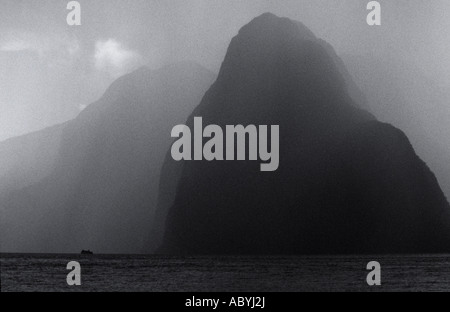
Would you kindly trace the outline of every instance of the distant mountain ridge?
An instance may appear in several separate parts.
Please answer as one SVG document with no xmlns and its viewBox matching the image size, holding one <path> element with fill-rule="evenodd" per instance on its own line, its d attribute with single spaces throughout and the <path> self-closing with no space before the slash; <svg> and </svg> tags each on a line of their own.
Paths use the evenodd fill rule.
<svg viewBox="0 0 450 312">
<path fill-rule="evenodd" d="M 201 98 L 216 76 L 196 63 L 182 62 L 154 70 L 142 68 L 115 81 L 99 101 L 90 105 L 74 120 L 66 125 L 62 137 L 59 155 L 55 163 L 55 169 L 47 178 L 25 189 L 14 192 L 0 203 L 6 210 L 2 223 L 2 250 L 18 252 L 76 252 L 88 248 L 98 253 L 139 253 L 142 249 L 155 210 L 159 176 L 165 154 L 171 143 L 170 132 L 173 125 L 184 121 Z"/>
</svg>

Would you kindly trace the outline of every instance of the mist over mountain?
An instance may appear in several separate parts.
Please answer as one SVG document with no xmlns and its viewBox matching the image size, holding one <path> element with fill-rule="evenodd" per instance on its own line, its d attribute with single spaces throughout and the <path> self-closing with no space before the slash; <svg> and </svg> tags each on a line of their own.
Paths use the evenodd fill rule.
<svg viewBox="0 0 450 312">
<path fill-rule="evenodd" d="M 396 59 L 381 59 L 366 55 L 339 57 L 332 45 L 318 37 L 302 23 L 265 13 L 243 27 L 231 41 L 218 77 L 202 67 L 190 62 L 177 63 L 154 71 L 144 67 L 115 81 L 100 100 L 90 105 L 74 120 L 58 126 L 0 143 L 0 250 L 8 252 L 76 252 L 88 248 L 98 253 L 126 253 L 209 254 L 416 253 L 423 252 L 448 252 L 450 244 L 450 207 L 439 185 L 450 194 L 450 143 L 442 127 L 450 117 L 446 102 L 450 94 L 409 63 Z M 203 125 L 280 125 L 280 166 L 276 172 L 259 172 L 260 162 L 240 161 L 209 161 L 175 162 L 170 152 L 172 126 L 186 123 L 192 129 L 194 117 L 203 117 Z M 212 58 L 222 58 L 220 45 L 210 44 L 207 49 Z M 116 42 L 120 51 L 132 53 Z M 38 88 L 45 95 L 51 91 Z"/>
<path fill-rule="evenodd" d="M 165 154 L 171 143 L 170 130 L 174 124 L 181 123 L 188 117 L 214 79 L 214 74 L 194 63 L 184 62 L 153 70 L 142 68 L 115 81 L 100 100 L 87 107 L 77 118 L 66 125 L 62 135 L 60 150 L 53 172 L 47 178 L 25 189 L 14 192 L 0 203 L 6 212 L 2 216 L 2 251 L 21 252 L 78 252 L 84 248 L 106 253 L 136 253 L 141 251 L 152 221 L 155 208 L 160 173 Z"/>
<path fill-rule="evenodd" d="M 0 197 L 4 196 L 11 191 L 20 189 L 40 181 L 51 173 L 54 168 L 58 153 L 62 134 L 65 124 L 61 124 L 32 133 L 0 142 Z"/>
<path fill-rule="evenodd" d="M 349 70 L 366 97 L 365 107 L 375 114 L 381 120 L 396 125 L 406 133 L 418 154 L 424 159 L 436 175 L 447 198 L 450 198 L 450 136 L 444 128 L 450 118 L 450 88 L 445 88 L 425 74 L 417 65 L 398 58 L 386 57 L 382 59 L 369 55 L 344 55 L 343 58 Z"/>
<path fill-rule="evenodd" d="M 280 125 L 280 166 L 276 172 L 259 172 L 259 163 L 248 161 L 221 162 L 187 161 L 177 164 L 167 155 L 161 180 L 157 221 L 167 218 L 161 253 L 178 254 L 284 254 L 440 252 L 449 250 L 450 208 L 433 173 L 417 155 L 405 134 L 394 126 L 376 121 L 375 116 L 357 107 L 365 105 L 356 101 L 361 95 L 355 86 L 350 86 L 343 62 L 331 53 L 330 46 L 318 39 L 302 24 L 270 14 L 263 14 L 243 27 L 231 42 L 217 80 L 188 119 L 187 125 L 192 128 L 194 117 L 203 117 L 203 124 L 232 125 Z"/>
</svg>

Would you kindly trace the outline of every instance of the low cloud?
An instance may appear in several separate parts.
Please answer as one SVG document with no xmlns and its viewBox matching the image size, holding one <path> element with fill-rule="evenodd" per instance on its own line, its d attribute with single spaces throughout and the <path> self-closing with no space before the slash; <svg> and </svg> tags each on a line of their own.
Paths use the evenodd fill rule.
<svg viewBox="0 0 450 312">
<path fill-rule="evenodd" d="M 29 50 L 31 47 L 30 43 L 23 40 L 12 40 L 4 43 L 0 46 L 0 51 L 9 52 L 15 52 Z"/>
<path fill-rule="evenodd" d="M 126 48 L 120 43 L 113 39 L 109 39 L 105 41 L 97 41 L 95 48 L 95 66 L 98 70 L 105 71 L 113 77 L 118 77 L 130 71 L 136 67 L 141 63 L 141 57 L 138 53 L 133 51 Z"/>
<path fill-rule="evenodd" d="M 78 53 L 80 50 L 80 46 L 78 40 L 74 37 L 62 33 L 50 35 L 46 34 L 40 34 L 32 32 L 26 32 L 15 30 L 6 31 L 6 35 L 0 40 L 0 52 L 8 52 L 10 53 L 26 51 L 37 54 L 42 61 L 47 62 L 49 66 L 62 65 L 68 65 Z"/>
</svg>

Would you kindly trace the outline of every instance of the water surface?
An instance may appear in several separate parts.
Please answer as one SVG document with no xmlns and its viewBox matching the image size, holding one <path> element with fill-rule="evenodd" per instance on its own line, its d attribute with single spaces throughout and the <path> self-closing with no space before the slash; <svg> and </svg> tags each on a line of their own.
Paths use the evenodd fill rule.
<svg viewBox="0 0 450 312">
<path fill-rule="evenodd" d="M 1 291 L 135 291 L 139 292 L 188 291 L 200 292 L 219 291 L 233 292 L 326 291 L 450 291 L 450 255 L 378 256 L 213 256 L 191 257 L 136 255 L 95 255 L 91 256 L 46 254 L 1 254 Z M 379 261 L 382 267 L 382 287 L 369 287 L 366 282 L 367 271 L 366 266 L 369 261 Z M 66 282 L 66 277 L 69 272 L 66 268 L 69 261 L 78 261 L 81 266 L 82 285 L 78 287 L 69 287 Z"/>
</svg>

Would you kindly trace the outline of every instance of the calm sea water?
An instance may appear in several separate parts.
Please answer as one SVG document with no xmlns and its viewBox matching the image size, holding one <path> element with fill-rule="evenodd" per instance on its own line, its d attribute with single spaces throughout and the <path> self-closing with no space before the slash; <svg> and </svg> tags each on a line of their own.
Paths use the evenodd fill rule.
<svg viewBox="0 0 450 312">
<path fill-rule="evenodd" d="M 450 291 L 450 255 L 392 256 L 281 256 L 259 257 L 252 256 L 218 257 L 178 257 L 131 255 L 105 255 L 83 256 L 79 255 L 21 254 L 1 254 L 1 291 L 136 291 L 140 292 L 183 291 L 206 292 L 212 291 L 243 292 L 312 291 Z M 382 267 L 382 286 L 373 288 L 368 286 L 366 282 L 367 271 L 366 266 L 369 261 L 379 261 Z M 66 282 L 66 277 L 69 272 L 65 267 L 69 261 L 78 261 L 81 265 L 82 287 L 69 287 Z"/>
</svg>

